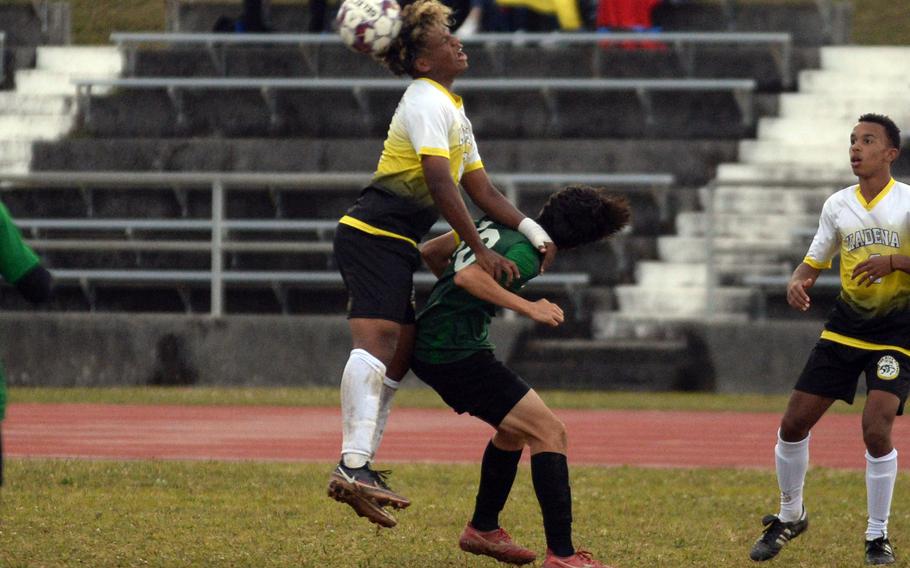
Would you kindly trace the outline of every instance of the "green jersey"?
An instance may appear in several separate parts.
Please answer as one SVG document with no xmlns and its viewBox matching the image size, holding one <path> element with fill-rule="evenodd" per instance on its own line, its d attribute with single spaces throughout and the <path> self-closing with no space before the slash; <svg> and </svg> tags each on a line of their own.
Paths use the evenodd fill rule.
<svg viewBox="0 0 910 568">
<path fill-rule="evenodd" d="M 454 279 L 456 272 L 474 263 L 476 258 L 471 249 L 462 241 L 454 252 L 452 260 L 435 285 L 426 306 L 417 316 L 417 332 L 414 356 L 426 363 L 446 363 L 463 359 L 479 351 L 495 349 L 489 338 L 489 325 L 495 313 L 495 306 L 472 295 L 455 284 Z M 540 272 L 540 254 L 522 234 L 485 218 L 476 222 L 478 233 L 485 246 L 513 261 L 518 267 L 521 277 L 513 281 L 510 288 L 514 293 Z"/>
<path fill-rule="evenodd" d="M 7 282 L 14 284 L 31 270 L 40 263 L 36 254 L 23 242 L 20 232 L 14 224 L 6 207 L 0 202 L 0 274 Z M 6 399 L 6 389 L 5 378 L 2 366 L 0 366 L 0 421 L 5 417 Z"/>
</svg>

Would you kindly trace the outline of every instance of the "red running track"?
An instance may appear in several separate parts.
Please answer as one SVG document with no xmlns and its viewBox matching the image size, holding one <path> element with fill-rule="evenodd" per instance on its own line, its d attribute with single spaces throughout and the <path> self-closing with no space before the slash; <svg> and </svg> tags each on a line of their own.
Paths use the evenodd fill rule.
<svg viewBox="0 0 910 568">
<path fill-rule="evenodd" d="M 6 454 L 15 457 L 64 457 L 98 459 L 254 460 L 263 461 L 336 461 L 340 446 L 340 413 L 337 408 L 113 405 L 93 404 L 12 404 L 2 429 Z M 763 413 L 557 410 L 569 431 L 570 461 L 575 464 L 626 465 L 657 467 L 723 467 L 774 468 L 773 447 L 780 415 Z M 383 462 L 478 462 L 493 429 L 476 419 L 440 409 L 395 408 L 377 460 Z M 814 465 L 838 468 L 860 469 L 865 467 L 859 415 L 826 415 L 812 433 L 811 460 Z M 895 441 L 910 439 L 910 422 L 898 419 L 893 430 Z"/>
</svg>

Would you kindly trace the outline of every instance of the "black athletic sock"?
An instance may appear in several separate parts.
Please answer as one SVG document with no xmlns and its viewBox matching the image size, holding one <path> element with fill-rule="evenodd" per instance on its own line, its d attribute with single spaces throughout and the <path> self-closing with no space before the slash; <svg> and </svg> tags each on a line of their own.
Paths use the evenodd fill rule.
<svg viewBox="0 0 910 568">
<path fill-rule="evenodd" d="M 531 456 L 531 468 L 533 484 L 542 512 L 547 545 L 557 556 L 564 557 L 573 555 L 575 551 L 572 541 L 572 507 L 567 460 L 564 454 L 549 452 L 542 452 Z"/>
<path fill-rule="evenodd" d="M 481 466 L 481 475 L 474 513 L 471 523 L 474 528 L 480 531 L 490 531 L 499 528 L 498 515 L 503 508 L 510 492 L 517 472 L 517 467 L 522 451 L 507 451 L 497 448 L 491 440 L 485 450 Z"/>
</svg>

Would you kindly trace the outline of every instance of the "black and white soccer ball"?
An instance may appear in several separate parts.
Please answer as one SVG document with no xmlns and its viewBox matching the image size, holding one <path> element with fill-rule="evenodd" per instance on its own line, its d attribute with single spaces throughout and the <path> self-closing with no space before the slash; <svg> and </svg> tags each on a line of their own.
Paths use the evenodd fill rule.
<svg viewBox="0 0 910 568">
<path fill-rule="evenodd" d="M 395 0 L 344 0 L 339 9 L 336 19 L 338 32 L 345 44 L 354 51 L 375 56 L 381 56 L 389 47 L 401 30 L 402 22 L 400 16 L 401 8 Z"/>
</svg>

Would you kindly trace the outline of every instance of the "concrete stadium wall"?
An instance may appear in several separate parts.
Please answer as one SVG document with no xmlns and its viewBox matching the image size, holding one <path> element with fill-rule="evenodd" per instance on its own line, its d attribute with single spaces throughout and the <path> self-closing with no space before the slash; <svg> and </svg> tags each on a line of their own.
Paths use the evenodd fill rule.
<svg viewBox="0 0 910 568">
<path fill-rule="evenodd" d="M 7 313 L 0 315 L 0 354 L 6 369 L 9 384 L 15 386 L 125 386 L 155 384 L 187 384 L 229 386 L 298 386 L 338 384 L 350 350 L 350 339 L 345 318 L 341 316 L 275 317 L 259 316 L 234 316 L 215 320 L 200 316 L 169 316 L 126 314 L 81 314 Z M 494 340 L 502 354 L 507 357 L 517 337 L 527 325 L 524 321 L 500 321 L 494 329 Z"/>
<path fill-rule="evenodd" d="M 726 323 L 718 324 L 707 323 L 696 326 L 690 332 L 703 345 L 714 377 L 714 391 L 721 393 L 786 393 L 791 390 L 803 367 L 810 351 L 819 338 L 823 325 L 821 320 L 782 320 L 778 321 L 754 322 L 747 325 Z"/>
<path fill-rule="evenodd" d="M 351 346 L 345 318 L 338 316 L 278 317 L 258 316 L 234 316 L 216 320 L 198 316 L 168 316 L 125 314 L 80 314 L 8 313 L 0 315 L 0 351 L 11 386 L 121 386 L 155 384 L 185 384 L 233 386 L 290 386 L 337 385 Z M 691 355 L 710 365 L 705 374 L 712 376 L 717 393 L 784 393 L 790 390 L 821 330 L 821 321 L 792 321 L 753 322 L 747 325 L 725 324 L 699 324 L 689 329 L 689 345 L 700 345 Z M 529 326 L 525 320 L 507 321 L 497 319 L 494 334 L 499 356 L 506 360 L 522 356 L 514 351 L 517 340 Z"/>
</svg>

